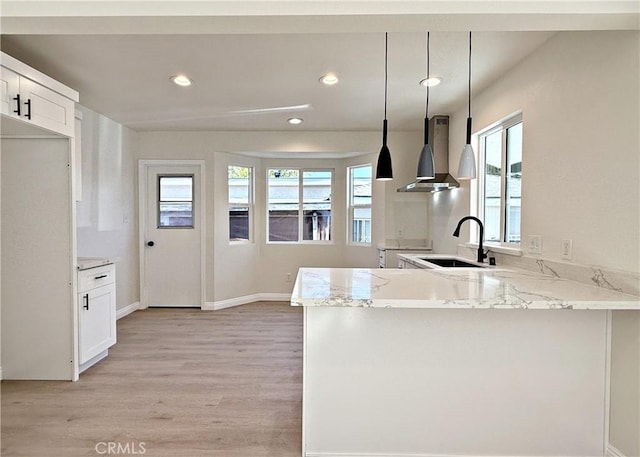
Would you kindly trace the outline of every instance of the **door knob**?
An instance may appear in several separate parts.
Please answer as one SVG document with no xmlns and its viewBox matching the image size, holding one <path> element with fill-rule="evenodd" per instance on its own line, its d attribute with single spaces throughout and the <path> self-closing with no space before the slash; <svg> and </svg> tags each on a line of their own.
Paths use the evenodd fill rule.
<svg viewBox="0 0 640 457">
<path fill-rule="evenodd" d="M 155 243 L 153 242 L 155 241 L 148 241 L 147 244 L 147 246 L 152 247 L 153 247 Z"/>
</svg>

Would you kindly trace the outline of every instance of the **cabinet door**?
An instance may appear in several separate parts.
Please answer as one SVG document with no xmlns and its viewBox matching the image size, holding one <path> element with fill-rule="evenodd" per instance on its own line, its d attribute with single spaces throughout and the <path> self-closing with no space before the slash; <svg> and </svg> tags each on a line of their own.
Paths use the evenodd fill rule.
<svg viewBox="0 0 640 457">
<path fill-rule="evenodd" d="M 74 118 L 75 125 L 74 130 L 74 135 L 71 139 L 73 158 L 75 165 L 74 169 L 75 191 L 75 201 L 82 201 L 82 123 L 82 114 L 80 111 L 76 110 Z"/>
<path fill-rule="evenodd" d="M 74 136 L 75 118 L 75 105 L 73 101 L 43 86 L 24 77 L 20 77 L 20 92 L 22 107 L 22 119 L 25 119 L 34 124 L 46 129 L 69 136 Z"/>
<path fill-rule="evenodd" d="M 110 284 L 79 294 L 78 300 L 79 310 L 79 361 L 82 365 L 103 351 L 107 349 L 116 342 L 115 289 L 115 284 Z"/>
<path fill-rule="evenodd" d="M 4 67 L 0 67 L 0 90 L 1 94 L 0 101 L 0 113 L 6 115 L 14 117 L 18 117 L 14 111 L 17 106 L 17 101 L 13 98 L 17 96 L 19 89 L 19 75 L 16 73 Z"/>
</svg>

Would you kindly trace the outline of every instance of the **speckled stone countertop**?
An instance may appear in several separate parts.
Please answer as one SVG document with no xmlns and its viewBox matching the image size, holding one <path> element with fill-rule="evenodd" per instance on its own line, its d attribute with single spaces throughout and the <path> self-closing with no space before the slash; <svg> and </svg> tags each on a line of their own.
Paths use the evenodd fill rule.
<svg viewBox="0 0 640 457">
<path fill-rule="evenodd" d="M 605 310 L 640 310 L 640 297 L 529 271 L 499 268 L 477 269 L 471 268 L 409 269 L 300 268 L 291 298 L 291 306 L 311 306 L 448 309 L 546 309 Z"/>
</svg>

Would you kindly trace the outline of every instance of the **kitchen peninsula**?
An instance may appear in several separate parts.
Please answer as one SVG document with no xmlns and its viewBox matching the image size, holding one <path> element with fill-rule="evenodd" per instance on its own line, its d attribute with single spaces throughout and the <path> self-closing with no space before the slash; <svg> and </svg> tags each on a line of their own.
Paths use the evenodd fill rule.
<svg viewBox="0 0 640 457">
<path fill-rule="evenodd" d="M 640 310 L 640 297 L 521 270 L 486 268 L 423 270 L 367 269 L 324 269 L 304 268 L 299 271 L 290 303 L 304 308 L 303 456 L 346 455 L 404 456 L 451 455 L 537 455 L 591 456 L 604 455 L 608 431 L 608 379 L 611 312 L 618 310 Z"/>
</svg>

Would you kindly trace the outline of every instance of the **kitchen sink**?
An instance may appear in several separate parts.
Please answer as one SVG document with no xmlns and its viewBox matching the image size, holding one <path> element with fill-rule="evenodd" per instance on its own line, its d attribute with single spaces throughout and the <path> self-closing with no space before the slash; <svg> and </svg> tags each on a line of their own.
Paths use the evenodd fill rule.
<svg viewBox="0 0 640 457">
<path fill-rule="evenodd" d="M 420 260 L 429 263 L 434 264 L 441 267 L 448 268 L 453 268 L 457 267 L 462 268 L 484 268 L 487 266 L 479 263 L 472 263 L 461 260 L 457 258 L 437 257 L 421 257 Z"/>
</svg>

